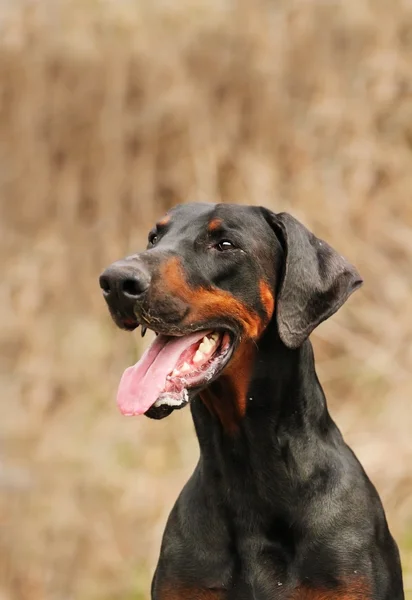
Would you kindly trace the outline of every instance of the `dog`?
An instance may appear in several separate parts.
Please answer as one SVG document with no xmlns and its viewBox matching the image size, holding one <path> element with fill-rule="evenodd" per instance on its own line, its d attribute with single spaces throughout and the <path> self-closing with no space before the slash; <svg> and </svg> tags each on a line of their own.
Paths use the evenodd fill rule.
<svg viewBox="0 0 412 600">
<path fill-rule="evenodd" d="M 100 277 L 100 286 L 116 325 L 130 332 L 141 325 L 143 335 L 149 327 L 157 336 L 137 364 L 125 370 L 116 397 L 121 413 L 161 419 L 189 404 L 200 448 L 200 459 L 169 516 L 151 589 L 151 600 L 403 600 L 404 594 L 398 548 L 390 532 L 378 493 L 330 416 L 323 391 L 316 373 L 309 333 L 338 310 L 363 281 L 355 268 L 340 254 L 287 213 L 275 213 L 263 207 L 222 204 L 195 203 L 175 206 L 151 229 L 146 250 L 113 263 Z"/>
</svg>

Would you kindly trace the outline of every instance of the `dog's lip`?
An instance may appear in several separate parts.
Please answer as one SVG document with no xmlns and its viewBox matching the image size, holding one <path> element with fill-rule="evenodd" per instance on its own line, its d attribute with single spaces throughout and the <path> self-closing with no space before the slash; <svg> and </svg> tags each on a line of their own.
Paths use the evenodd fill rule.
<svg viewBox="0 0 412 600">
<path fill-rule="evenodd" d="M 218 326 L 214 324 L 211 325 L 204 323 L 183 328 L 173 325 L 164 324 L 159 321 L 156 325 L 151 321 L 141 318 L 122 317 L 124 316 L 117 314 L 114 317 L 115 322 L 118 327 L 128 332 L 133 332 L 140 326 L 141 335 L 143 338 L 147 331 L 151 331 L 156 335 L 162 334 L 171 337 L 181 337 L 203 331 L 213 330 L 222 333 L 227 332 L 230 336 L 231 345 L 236 345 L 237 339 L 240 338 L 240 333 L 227 324 Z"/>
<path fill-rule="evenodd" d="M 142 337 L 147 330 L 152 332 L 156 335 L 163 335 L 169 337 L 182 337 L 197 333 L 207 332 L 212 330 L 220 334 L 228 333 L 230 340 L 230 346 L 233 347 L 236 345 L 239 336 L 232 330 L 228 328 L 223 326 L 219 327 L 209 327 L 204 325 L 197 327 L 189 328 L 184 330 L 174 331 L 176 330 L 170 331 L 166 329 L 160 328 L 156 329 L 143 324 L 142 329 Z"/>
<path fill-rule="evenodd" d="M 119 310 L 120 309 L 114 310 L 110 309 L 110 313 L 114 322 L 120 329 L 128 331 L 134 331 L 140 324 L 138 320 L 134 316 L 126 315 Z"/>
<path fill-rule="evenodd" d="M 221 333 L 228 333 L 230 337 L 231 345 L 234 345 L 240 335 L 234 328 L 226 324 L 217 326 L 214 324 L 203 323 L 183 328 L 177 326 L 159 322 L 155 324 L 151 321 L 143 319 L 138 320 L 126 319 L 122 319 L 122 328 L 133 332 L 137 327 L 141 326 L 141 333 L 142 337 L 145 335 L 146 331 L 151 331 L 157 335 L 161 334 L 170 337 L 184 337 L 184 336 L 199 332 L 212 330 Z"/>
<path fill-rule="evenodd" d="M 161 334 L 171 337 L 181 337 L 198 332 L 212 330 L 222 333 L 227 332 L 231 338 L 231 344 L 235 344 L 237 340 L 241 338 L 241 332 L 239 328 L 230 323 L 218 323 L 218 317 L 213 321 L 209 322 L 195 323 L 182 327 L 177 324 L 168 322 L 154 316 L 141 311 L 138 307 L 135 307 L 134 315 L 125 314 L 118 310 L 110 310 L 112 318 L 118 327 L 128 332 L 134 332 L 140 325 L 142 338 L 147 331 L 151 331 L 157 335 Z"/>
<path fill-rule="evenodd" d="M 123 319 L 122 322 L 122 327 L 128 331 L 134 331 L 138 326 L 139 328 L 139 322 L 138 324 L 137 320 L 129 319 Z"/>
</svg>

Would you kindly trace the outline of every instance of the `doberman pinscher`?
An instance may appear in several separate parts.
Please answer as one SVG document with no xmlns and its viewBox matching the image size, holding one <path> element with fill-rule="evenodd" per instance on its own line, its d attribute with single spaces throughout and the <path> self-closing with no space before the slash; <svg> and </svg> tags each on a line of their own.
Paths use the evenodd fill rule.
<svg viewBox="0 0 412 600">
<path fill-rule="evenodd" d="M 112 264 L 102 275 L 99 282 L 115 323 L 123 329 L 148 328 L 158 334 L 139 362 L 124 372 L 116 399 L 122 413 L 160 419 L 189 403 L 200 447 L 200 460 L 171 512 L 163 538 L 160 557 L 152 585 L 152 600 L 400 600 L 404 598 L 399 551 L 390 533 L 379 496 L 329 414 L 323 391 L 316 374 L 312 347 L 308 337 L 314 328 L 337 311 L 362 281 L 355 267 L 286 212 L 276 214 L 263 207 L 197 203 L 173 207 L 150 233 L 147 250 Z"/>
</svg>

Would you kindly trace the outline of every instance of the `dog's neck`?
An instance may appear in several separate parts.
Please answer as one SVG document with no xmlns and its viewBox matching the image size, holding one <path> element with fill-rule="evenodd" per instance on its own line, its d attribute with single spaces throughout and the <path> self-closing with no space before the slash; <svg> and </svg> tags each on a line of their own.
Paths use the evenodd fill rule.
<svg viewBox="0 0 412 600">
<path fill-rule="evenodd" d="M 310 341 L 306 341 L 299 349 L 291 350 L 286 348 L 277 335 L 277 331 L 271 328 L 265 334 L 254 349 L 251 355 L 245 354 L 245 369 L 249 370 L 247 364 L 251 365 L 244 406 L 239 409 L 239 385 L 245 378 L 239 363 L 234 370 L 223 376 L 192 401 L 192 412 L 201 452 L 201 462 L 205 468 L 219 471 L 220 467 L 226 471 L 228 465 L 233 464 L 231 475 L 235 478 L 253 477 L 258 478 L 262 476 L 261 466 L 265 464 L 264 477 L 273 477 L 279 484 L 279 477 L 288 479 L 288 470 L 293 468 L 297 478 L 305 479 L 314 466 L 312 456 L 322 456 L 324 452 L 319 452 L 319 444 L 339 443 L 340 435 L 328 413 L 324 394 L 316 374 L 312 347 Z M 302 461 L 302 450 L 308 462 Z M 298 456 L 300 464 L 293 464 Z"/>
</svg>

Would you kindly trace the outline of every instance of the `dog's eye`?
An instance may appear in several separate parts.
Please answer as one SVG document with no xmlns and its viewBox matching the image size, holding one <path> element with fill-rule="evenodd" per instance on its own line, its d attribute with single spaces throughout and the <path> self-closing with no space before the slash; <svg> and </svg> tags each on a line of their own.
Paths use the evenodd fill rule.
<svg viewBox="0 0 412 600">
<path fill-rule="evenodd" d="M 224 251 L 234 249 L 237 247 L 230 241 L 228 240 L 222 240 L 217 244 L 216 243 L 215 248 L 220 251 Z"/>
<path fill-rule="evenodd" d="M 153 245 L 157 242 L 158 238 L 158 237 L 157 233 L 153 232 L 151 232 L 150 234 L 149 232 L 148 240 L 149 244 Z"/>
</svg>

